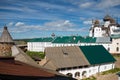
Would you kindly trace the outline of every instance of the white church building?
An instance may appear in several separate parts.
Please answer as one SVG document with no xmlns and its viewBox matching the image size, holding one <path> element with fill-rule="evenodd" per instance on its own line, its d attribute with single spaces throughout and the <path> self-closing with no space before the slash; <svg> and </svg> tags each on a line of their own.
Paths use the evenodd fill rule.
<svg viewBox="0 0 120 80">
<path fill-rule="evenodd" d="M 108 36 L 120 34 L 120 25 L 115 21 L 116 20 L 111 17 L 112 16 L 106 15 L 103 20 L 105 22 L 102 24 L 101 25 L 99 20 L 94 20 L 92 21 L 92 25 L 89 32 L 89 36 L 92 37 L 108 37 Z"/>
</svg>

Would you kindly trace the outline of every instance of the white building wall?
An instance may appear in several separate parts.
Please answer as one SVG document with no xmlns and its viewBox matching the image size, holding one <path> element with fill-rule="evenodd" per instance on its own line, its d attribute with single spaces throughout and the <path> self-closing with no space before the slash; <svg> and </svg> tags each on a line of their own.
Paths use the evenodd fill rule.
<svg viewBox="0 0 120 80">
<path fill-rule="evenodd" d="M 117 53 L 118 54 L 119 53 L 120 55 L 120 38 L 116 39 L 112 39 L 112 44 L 110 46 L 110 53 Z M 117 49 L 118 47 L 118 51 Z"/>
<path fill-rule="evenodd" d="M 101 28 L 102 27 L 95 27 L 94 30 L 94 37 L 102 37 L 102 33 L 103 35 Z"/>
<path fill-rule="evenodd" d="M 48 47 L 54 47 L 67 46 L 81 46 L 94 45 L 103 45 L 106 50 L 110 49 L 109 50 L 110 53 L 115 53 L 120 54 L 120 38 L 116 39 L 112 39 L 112 43 L 79 43 L 81 42 L 74 44 L 68 44 L 70 43 L 66 44 L 62 43 L 63 44 L 58 43 L 44 42 L 29 42 L 27 43 L 28 49 L 28 51 L 33 51 L 44 52 L 45 48 Z M 117 51 L 117 48 L 119 48 L 119 51 Z"/>
<path fill-rule="evenodd" d="M 93 34 L 91 29 L 89 32 L 89 37 L 93 37 Z"/>
<path fill-rule="evenodd" d="M 113 30 L 120 30 L 120 27 L 118 27 L 113 25 L 111 26 L 110 27 L 110 31 L 111 35 L 115 35 L 113 34 L 117 35 L 115 34 L 120 34 L 120 31 L 116 32 Z"/>
<path fill-rule="evenodd" d="M 51 47 L 51 45 L 52 47 L 51 42 L 29 42 L 27 43 L 28 49 L 28 51 L 35 51 L 40 52 L 44 52 L 44 49 L 47 47 Z"/>
<path fill-rule="evenodd" d="M 64 70 L 62 70 L 58 72 L 66 75 L 68 73 L 72 73 L 72 77 L 75 78 L 76 78 L 75 75 L 76 72 L 79 72 L 80 74 L 79 79 L 83 79 L 84 77 L 85 76 L 86 76 L 86 78 L 91 76 L 97 73 L 109 70 L 114 68 L 115 64 L 113 63 L 106 63 L 108 64 L 104 64 L 92 66 L 80 68 L 75 69 L 71 69 L 67 70 L 68 69 Z M 84 76 L 82 75 L 85 70 L 86 73 Z M 78 77 L 77 78 L 78 80 Z"/>
<path fill-rule="evenodd" d="M 106 21 L 105 20 L 104 27 L 108 27 L 110 23 L 110 21 Z"/>
</svg>

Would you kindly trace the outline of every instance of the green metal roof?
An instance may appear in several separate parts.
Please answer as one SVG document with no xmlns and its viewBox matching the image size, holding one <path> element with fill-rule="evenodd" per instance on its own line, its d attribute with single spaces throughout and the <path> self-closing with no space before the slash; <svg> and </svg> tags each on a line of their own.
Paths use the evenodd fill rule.
<svg viewBox="0 0 120 80">
<path fill-rule="evenodd" d="M 97 45 L 93 46 L 80 46 L 79 48 L 82 50 L 83 54 L 84 54 L 91 65 L 96 64 L 107 63 L 111 62 L 115 62 L 116 61 L 110 53 L 101 45 Z"/>
<path fill-rule="evenodd" d="M 53 38 L 49 37 L 45 38 L 35 38 L 28 41 L 29 42 L 52 42 Z"/>
<path fill-rule="evenodd" d="M 116 38 L 114 39 L 119 38 L 120 38 L 120 34 L 116 34 L 118 35 L 111 35 L 111 38 Z"/>
<path fill-rule="evenodd" d="M 80 36 L 64 36 L 62 37 L 56 37 L 56 39 L 51 43 L 79 43 L 77 42 L 83 38 Z"/>
<path fill-rule="evenodd" d="M 85 43 L 95 43 L 96 42 L 96 38 L 88 37 L 85 38 L 80 36 L 64 36 L 62 37 L 56 37 L 56 39 L 51 43 L 76 43 L 80 42 Z"/>
<path fill-rule="evenodd" d="M 80 42 L 84 43 L 95 43 L 96 42 L 96 38 L 91 37 L 87 37 L 83 39 L 84 40 Z"/>
</svg>

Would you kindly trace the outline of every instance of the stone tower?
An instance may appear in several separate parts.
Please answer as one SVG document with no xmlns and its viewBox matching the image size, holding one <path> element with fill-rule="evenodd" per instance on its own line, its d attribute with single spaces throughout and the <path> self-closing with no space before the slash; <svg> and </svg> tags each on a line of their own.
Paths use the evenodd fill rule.
<svg viewBox="0 0 120 80">
<path fill-rule="evenodd" d="M 9 32 L 8 31 L 6 26 L 5 25 L 2 33 L 2 34 L 0 38 L 0 56 L 4 57 L 9 56 L 13 55 L 12 54 L 11 48 L 14 44 L 14 42 Z"/>
</svg>

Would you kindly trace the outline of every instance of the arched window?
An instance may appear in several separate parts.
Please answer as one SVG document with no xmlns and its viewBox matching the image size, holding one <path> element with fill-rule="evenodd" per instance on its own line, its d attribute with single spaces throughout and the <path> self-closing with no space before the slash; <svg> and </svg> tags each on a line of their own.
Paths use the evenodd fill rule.
<svg viewBox="0 0 120 80">
<path fill-rule="evenodd" d="M 80 72 L 76 72 L 75 75 L 75 77 L 80 77 Z"/>
<path fill-rule="evenodd" d="M 67 73 L 66 75 L 70 77 L 74 76 L 71 74 L 73 73 Z"/>
<path fill-rule="evenodd" d="M 108 46 L 108 51 L 110 51 L 110 48 Z"/>
<path fill-rule="evenodd" d="M 83 71 L 82 74 L 83 77 L 86 77 L 87 73 L 86 71 Z"/>
<path fill-rule="evenodd" d="M 116 49 L 117 53 L 119 51 L 119 47 L 117 47 Z"/>
</svg>

